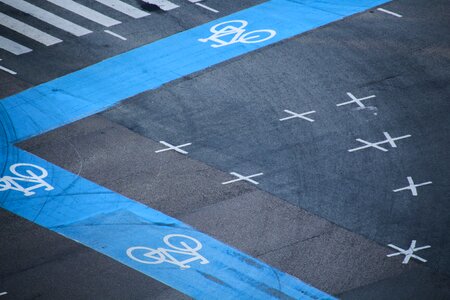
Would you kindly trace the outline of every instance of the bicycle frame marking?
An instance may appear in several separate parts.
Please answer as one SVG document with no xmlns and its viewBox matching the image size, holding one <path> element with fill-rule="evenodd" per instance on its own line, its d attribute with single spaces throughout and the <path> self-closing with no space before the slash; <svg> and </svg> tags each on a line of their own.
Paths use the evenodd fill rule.
<svg viewBox="0 0 450 300">
<path fill-rule="evenodd" d="M 155 264 L 168 263 L 176 265 L 180 267 L 180 269 L 187 269 L 191 267 L 187 264 L 200 259 L 200 264 L 208 264 L 209 262 L 207 259 L 197 252 L 202 248 L 202 244 L 197 240 L 189 236 L 180 234 L 169 234 L 164 237 L 163 240 L 166 245 L 172 249 L 164 248 L 159 247 L 155 249 L 147 247 L 141 246 L 137 246 L 128 248 L 126 252 L 129 257 L 134 260 L 144 264 Z M 195 243 L 195 247 L 190 247 L 186 242 L 182 241 L 180 243 L 181 247 L 174 246 L 170 241 L 170 239 L 175 237 L 187 239 L 192 241 Z M 143 250 L 148 252 L 142 255 L 146 258 L 146 260 L 137 257 L 132 253 L 137 250 Z M 191 257 L 184 260 L 179 260 L 169 253 L 186 255 Z"/>
<path fill-rule="evenodd" d="M 263 29 L 246 32 L 245 28 L 248 24 L 248 22 L 244 20 L 233 20 L 220 23 L 215 25 L 210 28 L 210 32 L 213 33 L 210 37 L 198 39 L 198 41 L 206 43 L 206 42 L 211 41 L 217 43 L 210 46 L 216 48 L 231 45 L 237 43 L 257 43 L 262 42 L 268 40 L 272 38 L 276 35 L 276 31 L 269 29 Z M 232 36 L 230 40 L 225 40 L 222 38 Z M 238 25 L 238 27 L 231 25 L 225 25 L 230 24 Z M 265 37 L 261 34 L 269 35 Z"/>
<path fill-rule="evenodd" d="M 32 164 L 24 163 L 18 163 L 10 166 L 9 170 L 13 174 L 18 177 L 6 176 L 0 178 L 0 191 L 14 190 L 16 191 L 23 192 L 25 196 L 30 196 L 35 194 L 34 190 L 39 188 L 44 187 L 46 191 L 50 191 L 55 188 L 42 179 L 48 177 L 48 172 L 43 168 Z M 16 169 L 20 167 L 27 167 L 32 168 L 26 170 L 24 174 L 19 173 Z M 34 183 L 36 184 L 28 187 L 25 187 L 19 183 L 21 182 L 28 183 Z M 33 170 L 33 169 L 37 169 L 41 175 L 37 175 Z"/>
</svg>

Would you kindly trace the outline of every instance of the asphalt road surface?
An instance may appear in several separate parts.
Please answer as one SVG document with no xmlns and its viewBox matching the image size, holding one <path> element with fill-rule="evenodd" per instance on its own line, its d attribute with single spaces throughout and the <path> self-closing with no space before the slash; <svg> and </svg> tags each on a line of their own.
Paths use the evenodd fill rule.
<svg viewBox="0 0 450 300">
<path fill-rule="evenodd" d="M 12 140 L 18 147 L 76 175 L 179 220 L 201 232 L 337 298 L 344 299 L 450 299 L 450 117 L 450 1 L 397 0 L 369 8 L 269 45 L 232 57 L 187 75 L 181 75 L 154 89 L 146 89 L 114 105 L 66 122 L 61 127 L 24 140 Z M 158 0 L 154 6 L 131 0 L 124 1 L 140 11 L 142 17 L 134 18 L 94 0 L 76 1 L 121 23 L 110 28 L 74 13 L 49 1 L 27 1 L 92 31 L 79 37 L 50 25 L 0 0 L 0 12 L 63 40 L 52 46 L 45 46 L 5 26 L 0 26 L 0 36 L 26 46 L 31 52 L 19 55 L 0 49 L 0 80 L 0 104 L 21 92 L 134 49 L 185 32 L 197 26 L 259 5 L 264 1 L 204 1 L 170 0 L 177 8 Z M 32 218 L 22 218 L 9 207 L 0 209 L 0 299 L 190 299 L 189 294 L 166 281 L 161 282 L 74 238 L 67 238 Z M 12 154 L 2 151 L 3 176 L 9 176 L 8 169 Z M 186 56 L 173 61 L 173 65 L 188 63 L 193 58 Z M 210 293 L 205 299 L 225 299 L 223 294 Z M 285 294 L 272 293 L 268 298 L 289 299 Z M 0 190 L 2 204 L 12 195 Z M 177 151 L 162 151 L 167 145 L 178 146 Z M 414 252 L 388 256 L 411 247 Z M 204 283 L 198 282 L 192 289 L 202 289 Z M 312 1 L 291 1 L 308 6 Z"/>
</svg>

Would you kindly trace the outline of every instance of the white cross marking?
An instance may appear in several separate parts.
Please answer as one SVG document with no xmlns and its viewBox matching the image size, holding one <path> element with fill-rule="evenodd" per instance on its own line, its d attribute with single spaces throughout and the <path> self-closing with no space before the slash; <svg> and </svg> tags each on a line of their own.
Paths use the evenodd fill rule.
<svg viewBox="0 0 450 300">
<path fill-rule="evenodd" d="M 376 96 L 377 95 L 373 95 L 362 98 L 357 98 L 352 94 L 348 92 L 347 91 L 347 95 L 353 100 L 337 104 L 336 106 L 341 106 L 353 103 L 359 104 L 357 105 L 361 108 L 365 108 L 366 106 L 361 102 L 368 99 L 375 98 Z"/>
<path fill-rule="evenodd" d="M 168 147 L 169 148 L 166 148 L 155 151 L 155 153 L 159 153 L 161 152 L 173 150 L 182 154 L 188 154 L 188 152 L 181 149 L 180 148 L 188 146 L 192 144 L 193 143 L 188 143 L 176 146 L 170 144 L 164 141 L 160 141 L 160 143 Z"/>
<path fill-rule="evenodd" d="M 393 190 L 393 192 L 397 192 L 405 190 L 411 190 L 413 196 L 417 196 L 418 195 L 417 188 L 418 187 L 431 184 L 433 183 L 430 181 L 418 184 L 415 184 L 412 178 L 413 177 L 408 176 L 407 178 L 409 185 L 409 186 Z"/>
<path fill-rule="evenodd" d="M 385 148 L 380 146 L 379 145 L 387 143 L 393 148 L 397 148 L 395 141 L 411 137 L 411 135 L 406 135 L 394 138 L 391 137 L 388 132 L 383 132 L 386 138 L 387 139 L 379 142 L 373 143 L 357 138 L 356 141 L 363 143 L 366 146 L 356 147 L 358 148 L 349 149 L 348 152 L 352 152 L 360 150 L 371 147 L 375 148 L 384 152 L 386 152 L 389 150 Z"/>
<path fill-rule="evenodd" d="M 263 173 L 259 173 L 248 176 L 244 176 L 240 174 L 233 172 L 229 173 L 239 178 L 225 182 L 222 182 L 223 186 L 224 185 L 236 182 L 243 180 L 244 180 L 248 182 L 252 183 L 256 185 L 260 184 L 259 183 L 251 179 L 249 178 L 251 178 L 263 175 Z"/>
<path fill-rule="evenodd" d="M 413 254 L 415 252 L 425 249 L 431 248 L 431 246 L 429 245 L 416 248 L 416 240 L 412 240 L 411 244 L 409 249 L 406 250 L 392 244 L 388 244 L 388 246 L 394 249 L 399 251 L 399 252 L 388 254 L 387 257 L 391 257 L 401 255 L 405 255 L 405 257 L 402 263 L 404 264 L 408 264 L 409 260 L 412 258 L 414 258 L 418 260 L 423 262 L 427 262 L 427 260 L 423 259 L 423 258 Z"/>
<path fill-rule="evenodd" d="M 292 115 L 278 120 L 282 121 L 289 120 L 287 119 L 300 118 L 306 120 L 310 122 L 314 122 L 314 120 L 310 118 L 304 116 L 309 114 L 316 113 L 316 111 L 311 111 L 299 114 L 288 110 L 283 110 L 287 113 Z"/>
</svg>

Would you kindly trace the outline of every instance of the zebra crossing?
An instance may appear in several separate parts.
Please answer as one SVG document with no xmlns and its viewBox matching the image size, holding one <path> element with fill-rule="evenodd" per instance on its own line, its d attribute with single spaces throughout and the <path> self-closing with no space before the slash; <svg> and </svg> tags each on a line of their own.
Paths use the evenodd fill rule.
<svg viewBox="0 0 450 300">
<path fill-rule="evenodd" d="M 35 4 L 30 3 L 30 0 L 0 0 L 0 3 L 43 22 L 77 37 L 87 35 L 93 32 L 88 25 L 80 25 L 73 22 Z M 63 42 L 61 38 L 33 26 L 6 14 L 0 11 L 0 28 L 5 27 L 19 34 L 46 46 L 51 46 Z M 109 16 L 105 13 L 99 11 L 80 3 L 75 0 L 45 0 L 45 1 L 65 10 L 74 15 L 77 15 L 89 21 L 108 28 L 122 23 L 122 21 Z M 138 7 L 120 0 L 93 0 L 106 8 L 120 12 L 126 18 L 138 19 L 150 16 L 150 13 Z M 24 45 L 8 37 L 0 35 L 0 49 L 15 55 L 22 55 L 34 51 L 29 45 Z M 178 8 L 180 6 L 167 0 L 143 0 L 141 2 L 158 6 L 161 10 L 166 11 Z M 118 35 L 110 30 L 102 30 L 126 42 L 127 38 Z M 190 0 L 186 0 L 186 4 L 197 4 Z M 137 1 L 135 5 L 139 5 Z"/>
</svg>

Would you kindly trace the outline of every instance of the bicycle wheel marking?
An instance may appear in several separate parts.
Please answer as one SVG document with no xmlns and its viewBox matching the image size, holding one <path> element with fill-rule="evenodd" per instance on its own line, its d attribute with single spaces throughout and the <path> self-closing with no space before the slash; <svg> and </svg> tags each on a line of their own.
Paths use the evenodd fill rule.
<svg viewBox="0 0 450 300">
<path fill-rule="evenodd" d="M 311 1 L 310 6 L 287 0 L 272 0 L 239 12 L 225 18 L 192 29 L 125 53 L 5 99 L 0 102 L 0 121 L 5 129 L 5 138 L 1 140 L 0 151 L 7 154 L 5 165 L 10 166 L 22 162 L 45 170 L 45 177 L 35 169 L 25 169 L 26 173 L 19 172 L 13 176 L 6 175 L 1 181 L 0 206 L 35 223 L 85 245 L 170 286 L 194 298 L 207 298 L 211 295 L 221 299 L 253 298 L 264 299 L 331 299 L 334 298 L 294 278 L 191 228 L 179 221 L 64 170 L 13 146 L 14 142 L 20 141 L 98 112 L 120 101 L 184 76 L 265 46 L 386 2 L 385 0 L 357 0 L 351 1 L 329 0 L 318 3 Z M 163 238 L 174 234 L 189 237 L 201 243 L 202 249 L 185 239 L 183 244 L 168 244 Z M 23 182 L 33 184 L 38 194 L 23 186 Z M 230 20 L 240 20 L 239 24 L 230 26 Z M 242 24 L 251 26 L 251 31 L 241 28 Z M 131 247 L 131 254 L 139 260 L 130 258 L 127 252 Z M 20 181 L 20 189 L 11 183 Z M 161 247 L 161 238 L 169 248 Z M 227 29 L 217 27 L 224 24 Z M 206 38 L 207 43 L 198 40 Z M 40 194 L 46 189 L 45 195 Z"/>
<path fill-rule="evenodd" d="M 237 43 L 258 43 L 263 42 L 272 38 L 276 35 L 276 31 L 269 29 L 262 29 L 246 32 L 245 28 L 248 24 L 248 22 L 244 20 L 233 20 L 220 23 L 215 25 L 210 28 L 210 32 L 213 33 L 210 37 L 198 39 L 198 41 L 206 43 L 206 42 L 211 41 L 217 43 L 210 46 L 216 48 L 227 46 Z M 227 37 L 231 37 L 228 41 L 225 39 L 223 39 Z"/>
<path fill-rule="evenodd" d="M 34 190 L 40 188 L 45 188 L 45 191 L 50 191 L 55 188 L 45 181 L 43 179 L 47 177 L 49 173 L 45 169 L 35 165 L 26 163 L 17 163 L 10 166 L 9 171 L 17 177 L 7 176 L 3 176 L 0 180 L 0 192 L 8 191 L 9 190 L 13 190 L 21 192 L 27 197 L 35 194 Z M 19 168 L 25 168 L 24 172 L 20 172 Z M 28 187 L 26 186 L 28 183 Z"/>
<path fill-rule="evenodd" d="M 153 264 L 170 263 L 179 266 L 181 270 L 190 268 L 189 263 L 199 260 L 201 264 L 209 264 L 208 260 L 197 252 L 202 248 L 202 244 L 194 238 L 186 235 L 178 234 L 171 234 L 164 237 L 164 243 L 170 248 L 164 248 L 160 247 L 156 249 L 140 246 L 131 247 L 127 249 L 127 256 L 134 260 L 144 264 Z M 180 243 L 181 247 L 174 246 L 170 241 L 171 238 L 180 238 L 184 239 Z M 189 258 L 182 260 L 177 259 L 176 254 L 183 256 L 188 256 Z M 135 255 L 137 251 L 144 251 L 141 258 Z M 195 246 L 191 248 L 185 241 L 193 242 Z"/>
</svg>

